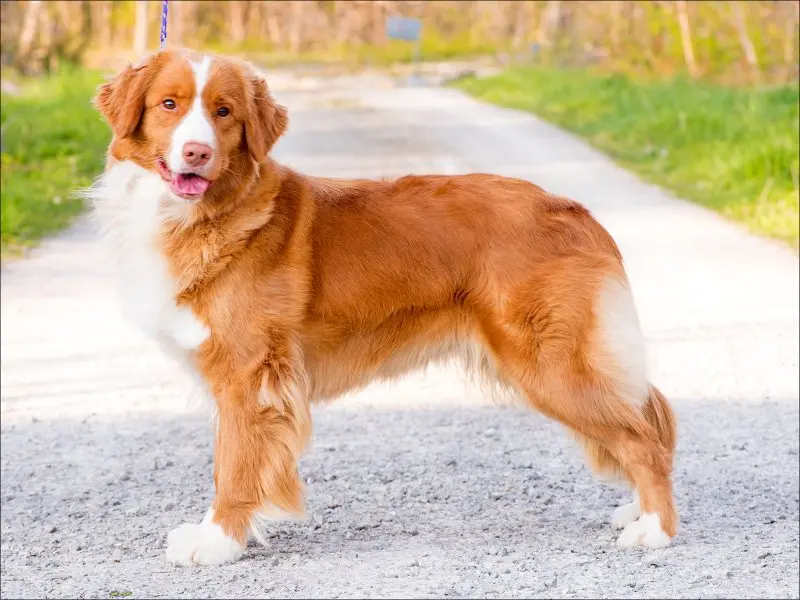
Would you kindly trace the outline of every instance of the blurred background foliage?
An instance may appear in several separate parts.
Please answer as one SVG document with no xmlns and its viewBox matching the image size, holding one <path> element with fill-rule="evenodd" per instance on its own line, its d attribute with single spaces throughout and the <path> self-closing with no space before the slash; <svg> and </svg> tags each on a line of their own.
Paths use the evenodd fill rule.
<svg viewBox="0 0 800 600">
<path fill-rule="evenodd" d="M 380 1 L 336 0 L 252 1 L 232 0 L 195 2 L 172 0 L 170 4 L 169 44 L 251 55 L 263 61 L 378 63 L 411 60 L 411 45 L 386 39 L 385 20 L 390 15 L 417 17 L 423 21 L 421 49 L 423 60 L 488 55 L 503 61 L 523 60 L 533 54 L 547 64 L 579 66 L 589 64 L 618 73 L 662 77 L 685 71 L 692 77 L 737 84 L 792 81 L 797 75 L 798 39 L 798 3 L 789 1 L 556 1 Z M 47 2 L 36 0 L 2 0 L 2 63 L 29 74 L 55 70 L 63 62 L 100 66 L 140 55 L 158 45 L 161 2 L 121 0 L 63 0 Z"/>
</svg>

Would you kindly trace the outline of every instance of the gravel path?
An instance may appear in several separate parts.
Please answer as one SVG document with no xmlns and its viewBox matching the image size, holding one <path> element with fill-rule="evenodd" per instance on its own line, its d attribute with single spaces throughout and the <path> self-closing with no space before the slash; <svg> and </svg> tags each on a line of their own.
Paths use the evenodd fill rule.
<svg viewBox="0 0 800 600">
<path fill-rule="evenodd" d="M 670 549 L 619 551 L 607 519 L 627 493 L 593 481 L 561 427 L 527 411 L 489 407 L 450 370 L 429 370 L 391 386 L 373 387 L 316 412 L 315 444 L 300 468 L 308 484 L 309 522 L 275 524 L 268 549 L 253 546 L 236 565 L 188 570 L 169 565 L 163 557 L 166 532 L 183 521 L 200 521 L 212 496 L 210 431 L 203 418 L 184 407 L 192 384 L 145 339 L 121 320 L 92 235 L 84 222 L 2 271 L 2 597 L 263 597 L 798 597 L 798 259 L 794 254 L 640 181 L 569 135 L 530 116 L 477 103 L 450 89 L 397 87 L 378 77 L 296 82 L 275 78 L 276 95 L 289 106 L 293 124 L 276 150 L 280 159 L 311 174 L 348 176 L 398 175 L 413 171 L 451 173 L 480 170 L 522 177 L 586 203 L 617 239 L 625 257 L 649 346 L 653 380 L 673 402 L 681 423 L 675 482 L 683 528 Z"/>
</svg>

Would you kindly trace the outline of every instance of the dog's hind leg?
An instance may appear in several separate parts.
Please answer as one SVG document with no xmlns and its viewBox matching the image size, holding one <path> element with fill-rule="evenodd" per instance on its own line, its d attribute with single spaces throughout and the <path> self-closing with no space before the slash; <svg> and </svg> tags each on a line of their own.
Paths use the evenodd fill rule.
<svg viewBox="0 0 800 600">
<path fill-rule="evenodd" d="M 651 385 L 648 391 L 647 399 L 642 411 L 647 422 L 655 429 L 659 440 L 666 453 L 666 460 L 671 468 L 676 441 L 675 436 L 675 420 L 674 415 L 668 403 L 658 389 Z M 577 440 L 584 448 L 588 463 L 592 471 L 601 477 L 617 481 L 623 481 L 635 489 L 635 483 L 631 476 L 603 443 L 573 432 Z M 612 512 L 611 523 L 614 528 L 621 529 L 638 519 L 642 513 L 641 504 L 638 493 L 634 492 L 631 502 L 620 506 Z"/>
<path fill-rule="evenodd" d="M 643 341 L 627 283 L 618 270 L 572 259 L 572 263 L 553 266 L 528 286 L 516 290 L 509 303 L 513 308 L 485 328 L 484 334 L 500 368 L 520 389 L 530 404 L 546 415 L 565 424 L 585 445 L 591 465 L 601 471 L 614 474 L 633 484 L 638 494 L 639 504 L 626 505 L 617 516 L 625 527 L 619 539 L 620 545 L 658 547 L 668 544 L 677 531 L 678 519 L 672 494 L 671 477 L 675 432 L 674 417 L 664 397 L 647 382 Z"/>
</svg>

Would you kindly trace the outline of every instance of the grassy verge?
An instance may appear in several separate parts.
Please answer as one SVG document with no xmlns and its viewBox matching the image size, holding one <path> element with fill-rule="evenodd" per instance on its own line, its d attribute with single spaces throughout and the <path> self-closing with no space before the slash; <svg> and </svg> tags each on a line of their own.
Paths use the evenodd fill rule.
<svg viewBox="0 0 800 600">
<path fill-rule="evenodd" d="M 70 195 L 76 188 L 87 185 L 101 171 L 109 136 L 108 129 L 89 103 L 102 76 L 93 72 L 67 70 L 53 77 L 18 81 L 19 93 L 3 93 L 1 114 L 3 141 L 0 176 L 1 194 L 0 228 L 2 232 L 1 249 L 3 256 L 15 253 L 46 235 L 66 226 L 83 208 L 83 201 Z"/>
<path fill-rule="evenodd" d="M 481 79 L 465 79 L 454 84 L 476 97 L 505 106 L 529 111 L 578 134 L 644 178 L 671 190 L 680 196 L 706 206 L 746 225 L 753 231 L 786 241 L 796 249 L 798 245 L 798 86 L 756 90 L 732 89 L 679 79 L 662 82 L 636 82 L 624 77 L 586 72 L 537 68 L 515 68 L 498 75 Z"/>
</svg>

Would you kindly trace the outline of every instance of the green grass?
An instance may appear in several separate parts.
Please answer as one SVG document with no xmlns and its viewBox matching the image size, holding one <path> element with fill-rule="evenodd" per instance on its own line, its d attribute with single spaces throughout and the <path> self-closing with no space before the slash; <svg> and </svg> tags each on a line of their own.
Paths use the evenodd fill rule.
<svg viewBox="0 0 800 600">
<path fill-rule="evenodd" d="M 532 112 L 579 135 L 646 179 L 744 224 L 753 231 L 786 241 L 796 249 L 798 245 L 798 86 L 755 90 L 728 88 L 681 79 L 657 82 L 639 82 L 617 75 L 606 75 L 584 71 L 525 67 L 514 68 L 492 77 L 463 79 L 454 84 L 467 92 L 486 101 Z"/>
<path fill-rule="evenodd" d="M 86 185 L 101 171 L 110 134 L 100 116 L 91 105 L 91 99 L 102 77 L 96 73 L 70 69 L 52 77 L 18 81 L 20 94 L 3 93 L 1 115 L 3 135 L 3 146 L 0 182 L 2 192 L 0 222 L 2 233 L 2 255 L 8 256 L 69 224 L 84 207 L 83 201 L 71 195 L 78 188 Z"/>
</svg>

